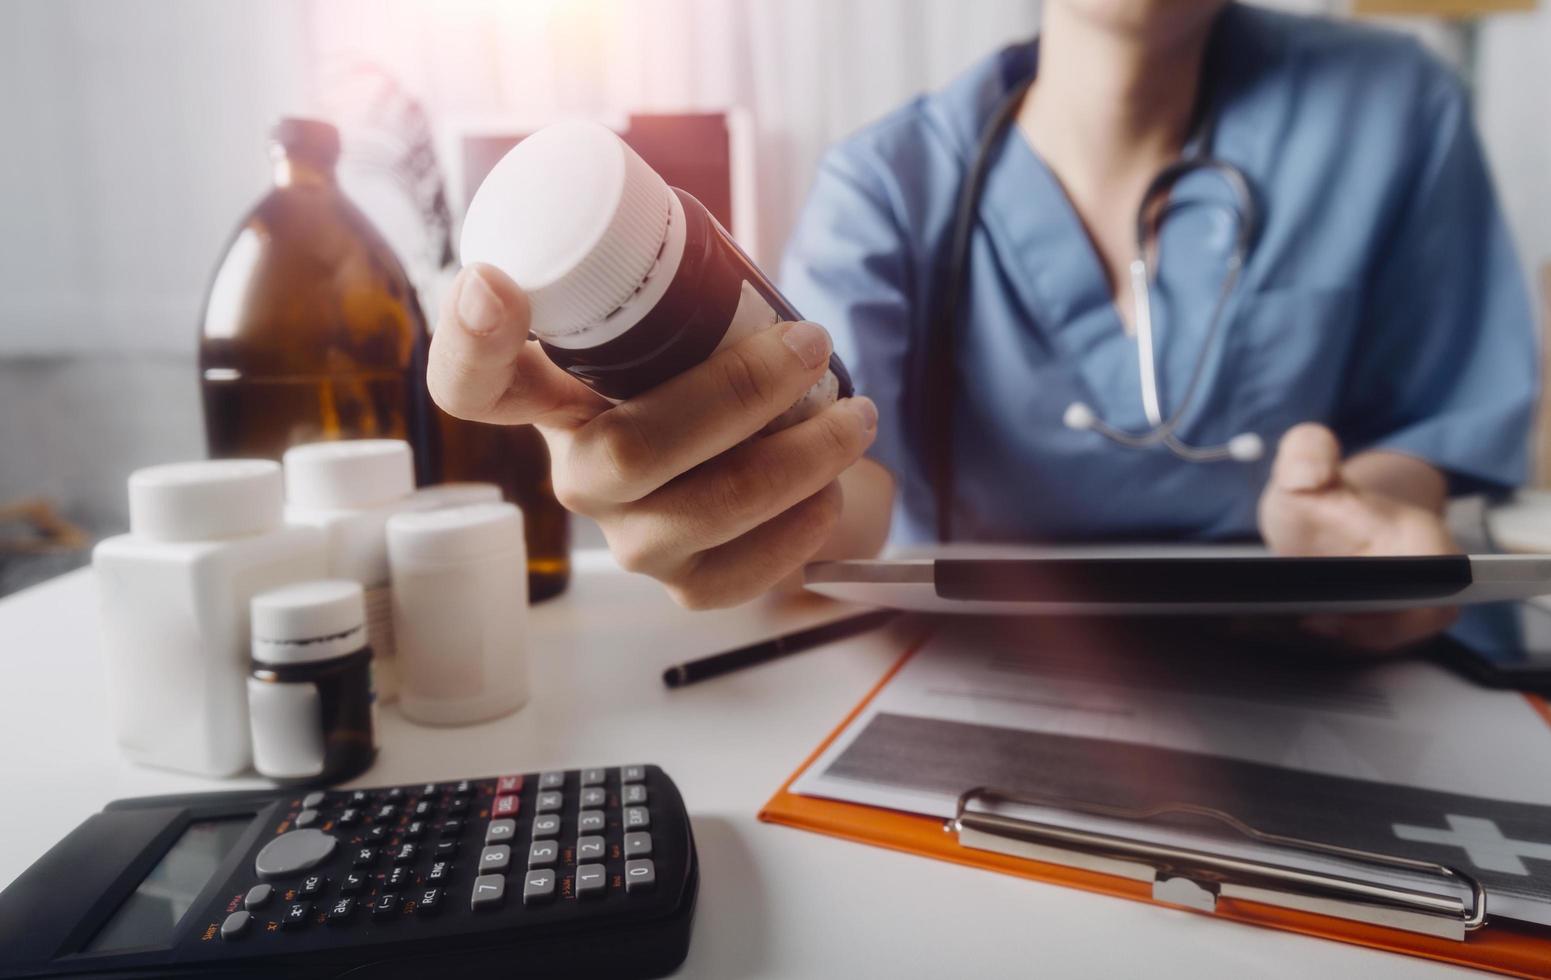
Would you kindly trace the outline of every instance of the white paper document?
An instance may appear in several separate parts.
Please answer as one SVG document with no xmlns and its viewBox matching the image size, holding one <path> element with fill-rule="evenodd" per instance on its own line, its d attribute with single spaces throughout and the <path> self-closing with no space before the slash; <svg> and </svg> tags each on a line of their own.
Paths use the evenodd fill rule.
<svg viewBox="0 0 1551 980">
<path fill-rule="evenodd" d="M 1430 661 L 1389 658 L 1340 662 L 1268 652 L 1253 642 L 1220 639 L 1153 650 L 1144 635 L 1101 626 L 1030 620 L 964 620 L 937 625 L 925 643 L 793 785 L 794 792 L 943 817 L 951 816 L 959 793 L 981 785 L 1016 794 L 1128 807 L 1190 802 L 1227 812 L 1262 832 L 1451 865 L 1480 879 L 1489 891 L 1489 914 L 1551 924 L 1551 725 L 1521 693 L 1483 689 Z M 1029 814 L 1049 822 L 1302 865 L 1273 850 L 1193 826 L 1109 823 L 1069 811 L 1039 810 Z"/>
</svg>

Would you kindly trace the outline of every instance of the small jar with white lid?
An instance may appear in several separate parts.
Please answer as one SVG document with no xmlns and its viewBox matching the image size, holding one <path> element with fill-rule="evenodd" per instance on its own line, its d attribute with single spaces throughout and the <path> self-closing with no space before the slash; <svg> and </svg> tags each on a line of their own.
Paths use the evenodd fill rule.
<svg viewBox="0 0 1551 980">
<path fill-rule="evenodd" d="M 376 682 L 379 697 L 386 703 L 396 698 L 398 684 L 384 524 L 394 514 L 421 506 L 415 487 L 413 454 L 410 445 L 402 440 L 370 439 L 320 442 L 293 447 L 284 454 L 287 523 L 316 527 L 324 533 L 328 551 L 328 576 L 359 581 L 364 588 L 368 641 L 376 658 Z"/>
<path fill-rule="evenodd" d="M 460 251 L 464 263 L 485 262 L 501 270 L 526 292 L 531 312 L 530 328 L 551 360 L 608 399 L 619 402 L 662 383 L 715 353 L 779 322 L 802 318 L 699 200 L 665 182 L 630 146 L 603 125 L 578 121 L 549 125 L 521 141 L 495 165 L 477 190 L 464 221 Z M 827 372 L 798 402 L 767 426 L 770 431 L 794 424 L 855 393 L 844 364 L 832 354 Z"/>
<path fill-rule="evenodd" d="M 393 516 L 386 527 L 393 584 L 393 609 L 400 664 L 400 709 L 408 719 L 429 724 L 470 724 L 508 714 L 523 706 L 528 699 L 526 557 L 521 511 L 510 503 L 481 503 Z"/>
<path fill-rule="evenodd" d="M 280 465 L 269 460 L 215 460 L 156 466 L 136 471 L 129 479 L 130 533 L 103 540 L 94 550 L 93 561 L 101 609 L 102 640 L 116 741 L 124 753 L 135 762 L 214 777 L 235 776 L 250 767 L 251 757 L 247 691 L 250 599 L 259 591 L 324 575 L 323 535 L 313 527 L 287 527 L 283 520 L 284 492 Z"/>
<path fill-rule="evenodd" d="M 263 593 L 251 600 L 252 666 L 247 683 L 255 770 L 284 785 L 327 785 L 353 778 L 371 765 L 377 750 L 372 672 L 373 652 L 367 642 L 366 606 L 361 583 L 348 580 L 320 580 L 296 584 Z"/>
</svg>

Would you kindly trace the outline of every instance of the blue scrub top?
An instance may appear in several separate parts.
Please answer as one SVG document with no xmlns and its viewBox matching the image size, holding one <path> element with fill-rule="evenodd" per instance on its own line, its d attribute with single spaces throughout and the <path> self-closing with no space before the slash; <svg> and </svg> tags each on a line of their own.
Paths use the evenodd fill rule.
<svg viewBox="0 0 1551 980">
<path fill-rule="evenodd" d="M 1378 447 L 1414 455 L 1446 471 L 1456 492 L 1523 482 L 1539 355 L 1528 296 L 1458 80 L 1410 40 L 1369 28 L 1230 5 L 1217 26 L 1208 90 L 1217 112 L 1207 151 L 1243 169 L 1259 203 L 1262 224 L 1180 438 L 1197 445 L 1216 445 L 1243 431 L 1262 435 L 1268 451 L 1260 463 L 1187 464 L 1161 448 L 1137 451 L 1062 425 L 1067 404 L 1083 400 L 1115 426 L 1144 429 L 1135 340 L 1123 328 L 1100 260 L 1056 178 L 1014 127 L 997 145 L 980 198 L 960 322 L 954 432 L 957 537 L 999 541 L 1247 537 L 1257 533 L 1256 507 L 1279 436 L 1298 422 L 1330 425 L 1349 452 Z M 828 152 L 783 262 L 783 289 L 805 317 L 828 327 L 861 392 L 878 402 L 881 427 L 871 454 L 899 479 L 894 541 L 933 540 L 936 531 L 921 421 L 922 349 L 947 257 L 956 201 L 984 127 L 1000 102 L 1035 69 L 1035 44 L 1000 51 L 939 92 L 921 97 Z M 1163 413 L 1169 415 L 1200 355 L 1233 226 L 1219 209 L 1203 206 L 1178 211 L 1163 227 L 1159 281 L 1153 290 Z M 1218 177 L 1196 173 L 1177 186 L 1173 200 L 1203 204 L 1232 201 Z"/>
</svg>

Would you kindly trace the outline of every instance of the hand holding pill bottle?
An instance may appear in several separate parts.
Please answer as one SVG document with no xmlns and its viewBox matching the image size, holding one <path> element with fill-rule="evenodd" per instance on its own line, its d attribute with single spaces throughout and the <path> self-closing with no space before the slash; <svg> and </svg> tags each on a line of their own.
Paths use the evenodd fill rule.
<svg viewBox="0 0 1551 980">
<path fill-rule="evenodd" d="M 709 213 L 690 195 L 670 187 L 619 138 L 599 125 L 566 122 L 529 136 L 498 163 L 474 197 L 463 231 L 464 269 L 448 298 L 432 342 L 429 383 L 441 408 L 459 417 L 500 424 L 534 423 L 549 444 L 555 493 L 568 508 L 596 520 L 621 566 L 659 579 L 679 603 L 694 608 L 734 605 L 790 580 L 808 559 L 874 554 L 887 533 L 893 481 L 882 467 L 861 457 L 876 436 L 877 410 L 869 399 L 857 395 L 824 327 L 804 321 Z"/>
</svg>

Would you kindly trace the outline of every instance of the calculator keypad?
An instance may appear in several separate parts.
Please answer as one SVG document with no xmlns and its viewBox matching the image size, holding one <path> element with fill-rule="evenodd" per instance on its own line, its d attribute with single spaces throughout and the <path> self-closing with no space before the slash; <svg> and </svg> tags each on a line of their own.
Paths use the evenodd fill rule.
<svg viewBox="0 0 1551 980">
<path fill-rule="evenodd" d="M 262 908 L 270 902 L 274 894 L 274 887 L 267 883 L 260 883 L 252 887 L 244 896 L 243 907 L 251 912 Z"/>
<path fill-rule="evenodd" d="M 625 865 L 625 879 L 627 892 L 633 893 L 650 890 L 655 884 L 655 866 L 650 859 L 628 860 Z"/>
<path fill-rule="evenodd" d="M 525 878 L 523 897 L 524 903 L 529 905 L 545 903 L 554 897 L 556 875 L 552 870 L 529 871 Z"/>
<path fill-rule="evenodd" d="M 486 844 L 497 844 L 513 839 L 516 831 L 516 823 L 514 819 L 493 819 L 487 827 L 485 837 Z"/>
<path fill-rule="evenodd" d="M 228 941 L 244 938 L 251 929 L 253 922 L 252 913 L 242 910 L 231 912 L 224 920 L 220 928 L 221 938 Z"/>
<path fill-rule="evenodd" d="M 479 861 L 479 868 L 482 873 L 505 871 L 510 862 L 510 847 L 506 845 L 486 846 L 481 853 Z"/>
<path fill-rule="evenodd" d="M 607 882 L 607 868 L 601 864 L 581 864 L 576 868 L 575 881 L 575 894 L 581 898 L 601 896 L 605 890 Z"/>
<path fill-rule="evenodd" d="M 287 928 L 302 928 L 309 924 L 312 912 L 312 907 L 310 903 L 302 902 L 296 902 L 287 906 L 282 918 L 282 925 Z"/>
<path fill-rule="evenodd" d="M 498 874 L 481 874 L 475 881 L 471 903 L 473 909 L 477 910 L 498 908 L 504 904 L 505 888 L 505 876 Z"/>
<path fill-rule="evenodd" d="M 553 837 L 559 833 L 560 825 L 560 819 L 556 814 L 536 816 L 532 823 L 532 830 L 534 838 L 545 837 Z"/>
<path fill-rule="evenodd" d="M 440 911 L 442 904 L 443 889 L 436 887 L 430 887 L 420 891 L 415 910 L 419 914 L 423 916 L 434 916 Z"/>
<path fill-rule="evenodd" d="M 642 895 L 656 887 L 657 871 L 651 828 L 655 800 L 649 795 L 647 766 L 628 765 L 367 790 L 311 792 L 293 801 L 290 813 L 277 829 L 276 841 L 294 834 L 293 842 L 269 849 L 263 881 L 245 881 L 209 926 L 210 935 L 230 943 L 288 942 L 314 945 L 352 935 L 369 938 L 434 928 L 428 920 L 441 914 L 490 916 L 504 925 L 510 915 L 543 921 L 605 907 L 651 905 Z M 309 835 L 327 835 L 334 843 L 326 854 Z"/>
</svg>

